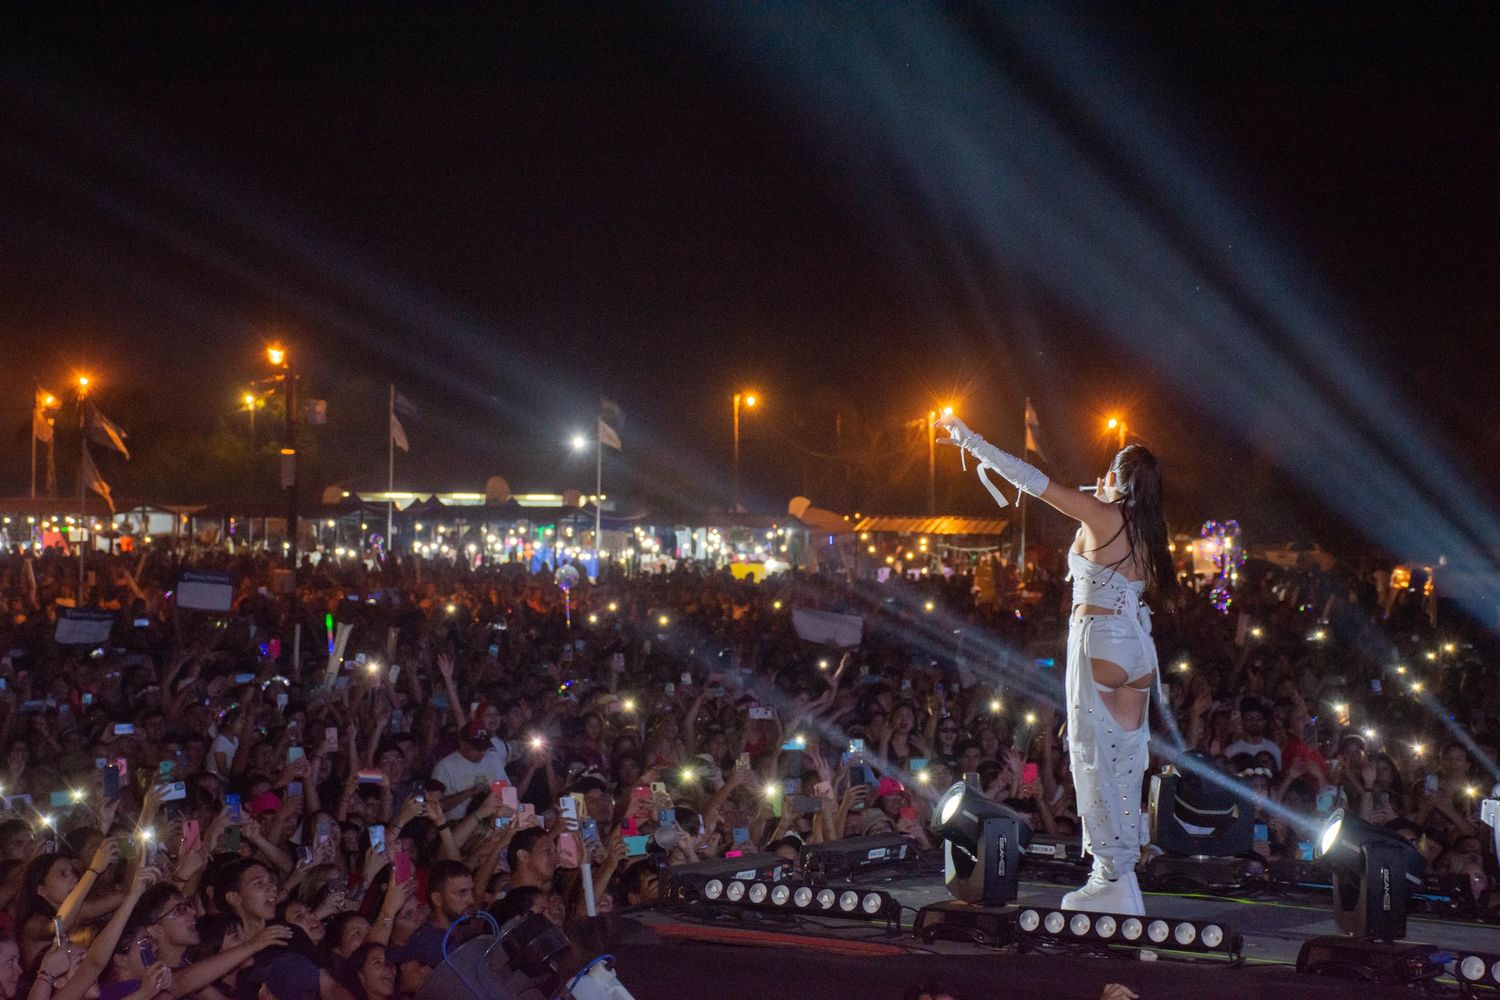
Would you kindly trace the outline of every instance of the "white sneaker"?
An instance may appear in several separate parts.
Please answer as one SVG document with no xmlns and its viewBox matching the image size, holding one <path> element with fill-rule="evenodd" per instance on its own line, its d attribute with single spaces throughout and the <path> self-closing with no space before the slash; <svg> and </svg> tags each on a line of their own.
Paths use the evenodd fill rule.
<svg viewBox="0 0 1500 1000">
<path fill-rule="evenodd" d="M 1084 886 L 1062 896 L 1060 908 L 1066 910 L 1102 913 L 1142 915 L 1144 911 L 1138 885 L 1133 872 L 1114 880 L 1107 879 L 1099 871 L 1094 871 Z"/>
</svg>

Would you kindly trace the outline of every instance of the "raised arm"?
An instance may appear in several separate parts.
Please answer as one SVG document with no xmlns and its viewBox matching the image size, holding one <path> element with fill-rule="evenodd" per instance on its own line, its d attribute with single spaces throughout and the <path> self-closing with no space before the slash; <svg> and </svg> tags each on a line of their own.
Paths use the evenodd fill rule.
<svg viewBox="0 0 1500 1000">
<path fill-rule="evenodd" d="M 950 435 L 939 443 L 953 444 L 974 455 L 984 467 L 992 468 L 1017 488 L 1042 500 L 1068 516 L 1091 527 L 1108 525 L 1118 515 L 1110 505 L 1093 495 L 1070 489 L 1051 482 L 1046 475 L 1023 460 L 994 446 L 975 433 L 956 417 L 950 415 L 938 418 L 933 425 Z M 991 493 L 1004 505 L 1005 500 L 992 488 Z"/>
</svg>

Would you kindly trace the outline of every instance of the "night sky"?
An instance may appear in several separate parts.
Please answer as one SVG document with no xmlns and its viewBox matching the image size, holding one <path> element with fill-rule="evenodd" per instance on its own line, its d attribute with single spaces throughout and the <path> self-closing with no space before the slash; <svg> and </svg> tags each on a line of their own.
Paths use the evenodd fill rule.
<svg viewBox="0 0 1500 1000">
<path fill-rule="evenodd" d="M 398 463 L 398 487 L 476 489 L 497 472 L 519 489 L 592 486 L 593 463 L 567 455 L 568 433 L 589 427 L 601 391 L 626 409 L 625 458 L 609 457 L 606 485 L 657 507 L 726 502 L 731 392 L 754 387 L 767 402 L 743 427 L 747 504 L 773 511 L 798 491 L 831 508 L 920 512 L 925 494 L 926 445 L 900 424 L 951 398 L 978 430 L 1014 448 L 1025 395 L 1036 401 L 1054 473 L 1090 482 L 1107 458 L 1101 416 L 1123 405 L 1132 429 L 1166 461 L 1171 518 L 1187 530 L 1206 517 L 1237 517 L 1263 538 L 1353 539 L 1352 527 L 1290 483 L 1236 425 L 1180 397 L 1150 359 L 1120 357 L 1090 319 L 994 258 L 954 267 L 953 229 L 872 173 L 871 160 L 829 138 L 805 83 L 781 75 L 757 25 L 731 5 L 186 7 L 104 14 L 9 11 L 0 43 L 0 326 L 6 445 L 0 494 L 26 490 L 29 381 L 59 389 L 74 370 L 96 375 L 102 405 L 140 441 L 245 420 L 233 407 L 273 338 L 293 346 L 312 394 L 329 400 L 329 425 L 318 429 L 318 475 L 343 485 L 384 485 L 386 386 L 393 381 L 424 410 Z M 1500 458 L 1500 424 L 1491 401 L 1500 294 L 1500 63 L 1496 14 L 1448 8 L 1443 18 L 1376 21 L 1356 7 L 1133 5 L 1063 23 L 1125 64 L 1238 208 L 1277 238 L 1351 318 L 1344 335 L 1368 367 L 1418 402 L 1409 423 L 1480 483 Z M 946 508 L 982 513 L 988 498 L 944 451 L 938 490 Z M 964 7 L 953 18 L 997 62 L 1012 58 L 983 9 Z M 132 494 L 174 501 L 170 484 L 144 489 L 134 469 L 105 456 L 100 465 Z M 821 20 L 881 17 L 881 5 L 824 8 Z M 825 457 L 858 452 L 858 477 Z"/>
</svg>

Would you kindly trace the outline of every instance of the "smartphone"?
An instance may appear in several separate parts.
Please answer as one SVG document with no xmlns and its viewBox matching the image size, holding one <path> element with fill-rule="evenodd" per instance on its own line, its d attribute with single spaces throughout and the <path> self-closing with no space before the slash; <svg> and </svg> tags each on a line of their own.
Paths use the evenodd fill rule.
<svg viewBox="0 0 1500 1000">
<path fill-rule="evenodd" d="M 394 857 L 392 862 L 393 868 L 393 876 L 399 884 L 405 883 L 411 880 L 414 874 L 414 864 L 409 854 L 404 851 L 399 851 Z"/>
<path fill-rule="evenodd" d="M 626 847 L 627 857 L 640 857 L 645 856 L 649 842 L 651 838 L 647 836 L 624 835 L 622 839 Z"/>
<path fill-rule="evenodd" d="M 225 837 L 226 850 L 232 853 L 238 851 L 241 845 L 242 831 L 240 826 L 236 825 L 231 825 L 226 832 Z"/>
<path fill-rule="evenodd" d="M 602 843 L 599 837 L 597 822 L 591 818 L 584 818 L 581 823 L 581 832 L 586 850 L 591 852 L 596 848 L 601 847 Z"/>
<path fill-rule="evenodd" d="M 798 795 L 787 796 L 788 809 L 795 815 L 818 813 L 822 807 L 822 800 L 814 796 Z"/>
<path fill-rule="evenodd" d="M 252 673 L 238 673 L 234 675 L 234 684 L 241 685 L 253 683 L 256 675 Z"/>
<path fill-rule="evenodd" d="M 180 854 L 188 854 L 197 845 L 201 834 L 200 825 L 197 820 L 189 819 L 184 819 L 182 823 L 182 830 Z"/>
<path fill-rule="evenodd" d="M 752 721 L 771 721 L 773 718 L 773 710 L 765 706 L 752 706 L 748 708 L 748 719 Z"/>
<path fill-rule="evenodd" d="M 380 824 L 372 824 L 368 829 L 370 842 L 372 850 L 378 853 L 383 853 L 387 850 L 386 833 L 385 825 Z"/>
<path fill-rule="evenodd" d="M 518 790 L 515 786 L 507 785 L 500 790 L 502 804 L 510 808 L 519 812 L 520 806 L 518 795 Z"/>
<path fill-rule="evenodd" d="M 288 694 L 283 691 L 277 693 L 275 697 L 275 703 L 278 711 L 285 711 L 288 703 Z"/>
<path fill-rule="evenodd" d="M 733 843 L 737 845 L 740 844 L 748 844 L 750 841 L 749 827 L 738 827 L 733 829 L 732 835 Z"/>
<path fill-rule="evenodd" d="M 94 701 L 94 696 L 92 692 L 83 692 L 81 697 L 82 705 L 87 706 L 93 705 Z M 0 689 L 3 689 L 3 678 L 0 678 Z"/>
<path fill-rule="evenodd" d="M 505 789 L 511 787 L 507 781 L 493 781 L 490 786 L 491 794 L 500 797 L 503 802 Z"/>
<path fill-rule="evenodd" d="M 120 794 L 119 771 L 112 765 L 106 764 L 103 768 L 103 795 L 106 801 L 111 801 L 118 799 Z"/>
<path fill-rule="evenodd" d="M 925 769 L 928 765 L 930 759 L 923 757 L 913 757 L 908 760 L 909 770 L 913 772 L 917 772 Z"/>
<path fill-rule="evenodd" d="M 54 943 L 60 949 L 64 947 L 65 937 L 62 921 L 60 917 L 55 917 L 53 921 L 54 925 Z"/>
<path fill-rule="evenodd" d="M 149 618 L 136 618 L 134 621 L 134 628 L 144 628 L 149 627 L 150 622 Z"/>
<path fill-rule="evenodd" d="M 114 735 L 133 735 L 135 731 L 134 725 L 129 723 L 118 723 L 113 726 L 113 731 Z"/>
<path fill-rule="evenodd" d="M 427 801 L 427 795 L 425 789 L 420 789 L 420 788 L 413 793 L 413 800 L 419 804 L 425 805 Z"/>
<path fill-rule="evenodd" d="M 170 759 L 159 761 L 158 770 L 158 776 L 159 780 L 167 779 L 171 774 L 175 766 L 175 761 Z"/>
<path fill-rule="evenodd" d="M 339 732 L 337 727 L 326 727 L 324 735 L 324 745 L 329 752 L 336 752 L 339 744 Z"/>
<path fill-rule="evenodd" d="M 1372 678 L 1370 682 L 1370 688 L 1373 693 L 1383 693 L 1383 688 L 1381 678 Z"/>
<path fill-rule="evenodd" d="M 50 793 L 50 803 L 52 808 L 69 808 L 73 803 L 71 792 L 65 791 L 54 791 Z"/>
<path fill-rule="evenodd" d="M 159 793 L 159 801 L 164 802 L 179 801 L 186 798 L 185 782 L 171 782 L 158 786 Z"/>
<path fill-rule="evenodd" d="M 303 793 L 303 783 L 300 781 L 293 781 L 288 784 L 287 789 L 287 793 L 288 797 L 300 797 Z"/>
<path fill-rule="evenodd" d="M 288 764 L 294 763 L 305 758 L 305 752 L 302 746 L 294 744 L 288 748 L 287 755 L 287 760 Z"/>
<path fill-rule="evenodd" d="M 1324 789 L 1318 793 L 1316 800 L 1316 810 L 1321 814 L 1327 814 L 1332 812 L 1335 795 L 1335 790 L 1330 787 Z"/>
<path fill-rule="evenodd" d="M 1435 774 L 1428 774 L 1424 780 L 1424 787 L 1429 794 L 1438 792 L 1439 787 L 1439 777 Z"/>
<path fill-rule="evenodd" d="M 316 827 L 316 843 L 331 843 L 333 838 L 333 822 L 329 818 L 320 819 Z"/>
<path fill-rule="evenodd" d="M 1254 826 L 1253 840 L 1257 842 L 1268 842 L 1269 838 L 1268 825 L 1264 823 L 1256 823 Z"/>
<path fill-rule="evenodd" d="M 736 768 L 747 771 L 751 769 L 751 760 L 749 752 L 742 752 L 737 755 Z"/>
<path fill-rule="evenodd" d="M 692 683 L 692 676 L 691 672 L 683 672 L 680 676 L 680 683 L 684 686 L 690 686 Z"/>
<path fill-rule="evenodd" d="M 235 793 L 229 793 L 224 796 L 227 818 L 232 827 L 242 824 L 243 820 L 240 795 Z"/>
<path fill-rule="evenodd" d="M 1023 769 L 1022 778 L 1023 784 L 1031 784 L 1037 781 L 1039 776 L 1039 768 L 1037 764 L 1028 762 L 1023 765 Z"/>
<path fill-rule="evenodd" d="M 850 740 L 848 753 L 853 754 L 863 754 L 865 750 L 865 740 L 861 738 L 856 738 Z"/>
<path fill-rule="evenodd" d="M 663 782 L 652 782 L 650 785 L 650 790 L 653 796 L 659 794 L 663 795 L 667 794 L 667 785 Z"/>
<path fill-rule="evenodd" d="M 126 777 L 128 773 L 128 764 L 126 758 L 120 757 L 115 760 L 114 765 L 118 773 L 118 776 L 122 779 Z"/>
<path fill-rule="evenodd" d="M 660 826 L 670 826 L 676 822 L 676 808 L 662 809 L 658 815 L 658 821 Z"/>
<path fill-rule="evenodd" d="M 908 806 L 900 808 L 898 817 L 902 820 L 915 820 L 917 816 L 915 807 Z"/>
</svg>

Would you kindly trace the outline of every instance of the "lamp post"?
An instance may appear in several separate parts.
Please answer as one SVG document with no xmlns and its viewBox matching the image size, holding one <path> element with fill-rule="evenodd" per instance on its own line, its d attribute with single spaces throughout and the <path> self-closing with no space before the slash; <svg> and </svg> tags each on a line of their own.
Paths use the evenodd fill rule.
<svg viewBox="0 0 1500 1000">
<path fill-rule="evenodd" d="M 295 582 L 298 559 L 298 542 L 297 531 L 298 509 L 296 454 L 294 430 L 295 396 L 295 374 L 291 354 L 278 344 L 267 348 L 267 358 L 271 365 L 281 369 L 284 389 L 285 420 L 283 437 L 281 478 L 286 497 L 287 548 L 291 570 Z"/>
<path fill-rule="evenodd" d="M 936 451 L 935 421 L 939 416 L 939 411 L 933 410 L 928 412 L 927 427 L 928 461 L 929 468 L 928 487 L 928 508 L 930 516 L 936 516 L 936 494 L 935 489 L 936 467 L 935 457 Z M 944 406 L 941 411 L 941 416 L 950 416 L 954 413 L 952 406 Z"/>
<path fill-rule="evenodd" d="M 91 381 L 86 375 L 80 375 L 77 380 L 77 396 L 80 437 L 80 460 L 78 480 L 80 506 L 79 521 L 79 530 L 80 538 L 78 546 L 79 567 L 77 607 L 82 609 L 86 603 L 84 594 L 86 553 L 82 541 L 82 535 L 86 518 L 86 492 L 88 485 L 84 470 L 89 467 L 87 447 L 87 415 L 86 400 Z"/>
<path fill-rule="evenodd" d="M 759 403 L 758 397 L 755 393 L 745 392 L 735 392 L 732 398 L 732 452 L 733 466 L 732 489 L 733 509 L 737 512 L 740 508 L 740 413 L 742 405 L 747 409 L 754 409 Z"/>
</svg>

